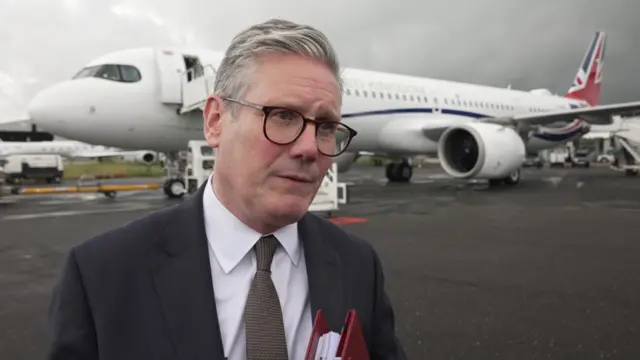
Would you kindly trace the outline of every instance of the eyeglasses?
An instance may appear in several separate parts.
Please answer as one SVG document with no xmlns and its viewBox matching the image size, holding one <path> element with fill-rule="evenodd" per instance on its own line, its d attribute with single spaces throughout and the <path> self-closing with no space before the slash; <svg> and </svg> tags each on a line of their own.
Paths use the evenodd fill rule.
<svg viewBox="0 0 640 360">
<path fill-rule="evenodd" d="M 228 98 L 223 98 L 223 100 L 232 102 L 259 110 L 264 113 L 263 120 L 263 132 L 265 137 L 273 143 L 280 145 L 287 145 L 296 141 L 304 131 L 308 123 L 314 123 L 317 131 L 315 132 L 318 151 L 326 156 L 335 157 L 343 153 L 347 149 L 352 139 L 358 134 L 355 130 L 340 122 L 324 120 L 317 120 L 306 118 L 296 111 L 280 107 L 264 106 L 251 103 L 246 101 Z"/>
</svg>

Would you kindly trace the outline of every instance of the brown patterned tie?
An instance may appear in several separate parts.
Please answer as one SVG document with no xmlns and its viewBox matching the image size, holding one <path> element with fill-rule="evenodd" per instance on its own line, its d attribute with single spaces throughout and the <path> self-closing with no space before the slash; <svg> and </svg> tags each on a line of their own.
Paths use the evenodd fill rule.
<svg viewBox="0 0 640 360">
<path fill-rule="evenodd" d="M 244 314 L 246 337 L 247 360 L 288 360 L 287 348 L 280 302 L 275 287 L 271 278 L 271 266 L 273 257 L 279 242 L 272 234 L 260 239 L 254 247 L 257 260 L 257 270 L 249 292 Z"/>
</svg>

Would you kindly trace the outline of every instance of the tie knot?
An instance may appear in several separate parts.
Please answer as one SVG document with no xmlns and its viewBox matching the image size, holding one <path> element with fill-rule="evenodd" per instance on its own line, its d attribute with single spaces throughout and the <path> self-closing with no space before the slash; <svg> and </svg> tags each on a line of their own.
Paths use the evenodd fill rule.
<svg viewBox="0 0 640 360">
<path fill-rule="evenodd" d="M 279 242 L 273 235 L 269 235 L 263 237 L 257 242 L 255 246 L 257 261 L 257 269 L 260 271 L 270 271 L 273 258 Z"/>
</svg>

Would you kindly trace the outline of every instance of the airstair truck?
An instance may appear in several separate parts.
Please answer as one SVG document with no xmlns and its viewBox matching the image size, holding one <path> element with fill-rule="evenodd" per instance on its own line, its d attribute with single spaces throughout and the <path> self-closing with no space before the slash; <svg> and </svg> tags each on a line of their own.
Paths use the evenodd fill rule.
<svg viewBox="0 0 640 360">
<path fill-rule="evenodd" d="M 630 139 L 621 134 L 614 134 L 612 137 L 614 145 L 614 160 L 611 166 L 613 170 L 624 172 L 626 176 L 636 176 L 640 171 L 640 157 L 639 146 Z"/>
<path fill-rule="evenodd" d="M 210 147 L 206 141 L 198 140 L 192 140 L 188 142 L 188 149 L 187 164 L 184 176 L 187 194 L 192 194 L 206 182 L 210 174 L 214 171 L 215 161 L 215 150 Z M 332 211 L 338 210 L 340 204 L 346 204 L 348 200 L 347 184 L 337 182 L 338 168 L 334 162 L 325 176 L 319 189 L 315 197 L 310 206 L 309 211 L 314 212 L 326 212 L 330 217 Z"/>
<path fill-rule="evenodd" d="M 2 198 L 4 194 L 7 189 L 5 189 L 6 179 L 6 173 L 4 167 L 8 161 L 7 161 L 5 157 L 0 156 L 0 198 Z"/>
<path fill-rule="evenodd" d="M 192 140 L 188 142 L 188 147 L 187 164 L 185 168 L 185 188 L 187 194 L 194 194 L 200 186 L 206 182 L 214 168 L 215 162 L 215 150 L 208 145 L 206 141 L 198 140 Z"/>
</svg>

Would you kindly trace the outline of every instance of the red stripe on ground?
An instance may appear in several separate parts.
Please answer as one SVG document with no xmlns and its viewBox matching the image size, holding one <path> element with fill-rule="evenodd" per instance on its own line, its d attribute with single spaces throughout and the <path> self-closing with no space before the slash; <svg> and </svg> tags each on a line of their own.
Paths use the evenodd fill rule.
<svg viewBox="0 0 640 360">
<path fill-rule="evenodd" d="M 337 217 L 333 218 L 328 219 L 335 224 L 340 225 L 349 224 L 360 223 L 364 223 L 368 222 L 368 219 L 364 218 L 346 217 Z"/>
</svg>

